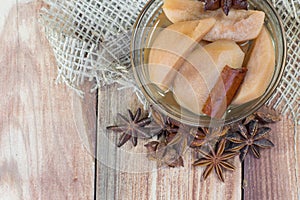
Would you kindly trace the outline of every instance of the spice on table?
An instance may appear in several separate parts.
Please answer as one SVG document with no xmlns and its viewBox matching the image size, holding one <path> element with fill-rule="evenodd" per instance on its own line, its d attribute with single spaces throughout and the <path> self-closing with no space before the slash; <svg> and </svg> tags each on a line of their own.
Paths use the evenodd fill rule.
<svg viewBox="0 0 300 200">
<path fill-rule="evenodd" d="M 158 130 L 156 134 L 158 136 L 158 140 L 161 137 L 165 137 L 165 138 L 170 134 L 176 134 L 178 130 L 178 126 L 174 122 L 174 120 L 171 120 L 171 118 L 164 115 L 154 109 L 153 106 L 150 106 L 152 115 L 153 118 L 155 123 L 157 124 L 157 128 Z"/>
<path fill-rule="evenodd" d="M 265 124 L 274 123 L 280 121 L 281 119 L 280 115 L 279 115 L 272 110 L 268 109 L 266 111 L 262 112 L 263 111 L 258 111 L 253 114 L 249 116 L 244 120 L 243 124 L 247 124 L 251 121 L 253 120 L 257 120 L 260 122 L 258 123 Z"/>
<path fill-rule="evenodd" d="M 174 146 L 169 146 L 164 142 L 152 141 L 144 145 L 147 149 L 147 157 L 151 160 L 155 160 L 157 161 L 159 165 L 165 164 L 169 166 L 170 167 L 177 167 L 184 166 L 184 162 L 182 156 L 176 152 L 178 151 L 172 147 Z"/>
<path fill-rule="evenodd" d="M 260 158 L 260 154 L 259 149 L 262 148 L 269 148 L 274 147 L 274 144 L 268 139 L 266 137 L 271 131 L 272 130 L 268 127 L 260 127 L 259 129 L 259 125 L 258 120 L 251 120 L 247 125 L 239 124 L 239 131 L 227 135 L 226 139 L 235 144 L 235 146 L 231 149 L 235 150 L 240 151 L 240 160 L 243 161 L 250 148 L 252 153 L 256 158 Z"/>
<path fill-rule="evenodd" d="M 203 174 L 204 180 L 208 177 L 212 170 L 214 169 L 219 179 L 224 182 L 223 170 L 233 170 L 234 166 L 228 161 L 232 158 L 240 154 L 240 162 L 244 160 L 249 148 L 257 159 L 260 157 L 259 148 L 269 148 L 275 145 L 266 137 L 271 130 L 269 127 L 261 126 L 269 123 L 273 123 L 280 120 L 280 116 L 264 108 L 244 119 L 226 126 L 220 127 L 195 127 L 184 124 L 165 116 L 151 107 L 152 118 L 146 117 L 141 119 L 141 109 L 139 108 L 135 114 L 128 110 L 129 119 L 118 113 L 118 117 L 123 124 L 116 126 L 109 126 L 107 129 L 122 133 L 121 137 L 118 143 L 119 148 L 130 139 L 135 147 L 137 144 L 137 138 L 149 139 L 158 136 L 156 141 L 150 141 L 144 145 L 147 150 L 147 156 L 149 160 L 153 160 L 157 162 L 159 166 L 164 165 L 171 167 L 184 167 L 183 155 L 190 146 L 194 152 L 198 152 L 202 157 L 197 157 L 192 166 L 206 166 Z"/>
<path fill-rule="evenodd" d="M 147 151 L 147 155 L 148 159 L 153 160 L 157 159 L 156 158 L 156 154 L 157 148 L 160 143 L 159 141 L 152 141 L 148 142 L 148 143 L 144 145 L 146 147 Z"/>
<path fill-rule="evenodd" d="M 203 127 L 205 128 L 199 127 L 198 130 L 200 130 L 196 132 L 196 135 L 194 135 L 194 139 L 190 146 L 190 147 L 195 148 L 201 147 L 202 146 L 206 144 L 209 144 L 214 143 L 222 137 L 225 136 L 230 128 L 230 126 L 224 126 L 226 127 L 209 128 Z"/>
<path fill-rule="evenodd" d="M 179 127 L 178 132 L 175 134 L 173 134 L 166 138 L 167 143 L 169 146 L 173 146 L 173 148 L 177 150 L 178 154 L 182 155 L 190 146 L 192 142 L 194 139 L 194 132 L 198 131 L 197 130 L 196 128 L 188 126 L 188 125 L 181 124 Z"/>
<path fill-rule="evenodd" d="M 191 144 L 194 138 L 194 133 L 198 131 L 195 127 L 191 127 L 187 125 L 182 124 L 174 120 L 171 120 L 171 125 L 177 127 L 176 132 L 172 132 L 166 131 L 166 134 L 164 138 L 159 138 L 160 141 L 152 141 L 144 145 L 147 149 L 148 153 L 147 157 L 152 160 L 156 160 L 161 164 L 166 164 L 171 167 L 175 167 L 184 166 L 184 162 L 182 156 Z"/>
<path fill-rule="evenodd" d="M 140 119 L 141 115 L 141 110 L 142 109 L 138 108 L 134 116 L 130 109 L 128 112 L 129 116 L 127 119 L 124 115 L 118 114 L 118 117 L 122 123 L 121 125 L 111 126 L 107 127 L 108 130 L 111 130 L 117 132 L 121 132 L 122 134 L 117 145 L 119 147 L 120 147 L 126 143 L 127 141 L 131 140 L 134 146 L 136 146 L 138 137 L 145 138 L 150 138 L 154 135 L 152 133 L 156 131 L 151 128 L 148 128 L 144 126 L 151 124 L 151 119 L 147 117 L 142 119 Z"/>
<path fill-rule="evenodd" d="M 228 162 L 228 160 L 236 156 L 238 152 L 226 152 L 225 150 L 226 140 L 222 139 L 219 143 L 216 150 L 214 150 L 210 145 L 210 153 L 207 153 L 203 151 L 199 150 L 198 150 L 204 157 L 197 160 L 192 164 L 195 166 L 206 166 L 206 168 L 203 173 L 203 176 L 205 180 L 208 176 L 209 176 L 213 169 L 214 169 L 219 179 L 224 182 L 224 178 L 223 171 L 225 169 L 233 171 L 236 168 L 232 164 Z"/>
</svg>

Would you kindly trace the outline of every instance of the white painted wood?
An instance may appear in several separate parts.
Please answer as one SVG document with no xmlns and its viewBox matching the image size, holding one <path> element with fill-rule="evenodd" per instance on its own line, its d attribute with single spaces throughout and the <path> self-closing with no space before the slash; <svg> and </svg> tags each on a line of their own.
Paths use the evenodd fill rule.
<svg viewBox="0 0 300 200">
<path fill-rule="evenodd" d="M 72 107 L 73 93 L 65 87 L 60 85 L 55 85 L 56 72 L 55 61 L 50 48 L 41 31 L 37 21 L 38 16 L 37 9 L 39 5 L 35 3 L 21 3 L 12 5 L 12 1 L 2 4 L 0 9 L 9 10 L 5 15 L 5 21 L 1 27 L 0 47 L 1 51 L 0 58 L 1 71 L 0 76 L 0 192 L 0 199 L 18 199 L 93 199 L 94 193 L 94 159 L 85 148 L 79 137 L 73 117 L 74 111 Z M 94 105 L 87 109 L 96 110 Z M 78 104 L 78 106 L 86 107 L 83 104 Z M 82 115 L 88 114 L 85 111 Z"/>
</svg>

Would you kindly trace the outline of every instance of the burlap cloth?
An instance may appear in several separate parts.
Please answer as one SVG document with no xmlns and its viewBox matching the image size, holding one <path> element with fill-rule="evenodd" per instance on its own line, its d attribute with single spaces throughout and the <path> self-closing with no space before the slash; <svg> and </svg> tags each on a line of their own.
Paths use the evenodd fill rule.
<svg viewBox="0 0 300 200">
<path fill-rule="evenodd" d="M 56 58 L 58 71 L 57 82 L 63 82 L 81 95 L 85 94 L 79 88 L 86 81 L 92 81 L 96 83 L 91 89 L 91 91 L 103 86 L 118 83 L 121 89 L 131 87 L 135 90 L 138 97 L 143 104 L 147 102 L 140 91 L 136 86 L 131 70 L 129 53 L 130 51 L 130 39 L 131 35 L 130 31 L 134 23 L 147 0 L 44 0 L 45 5 L 41 10 L 41 22 L 45 30 L 46 35 L 53 49 Z M 284 23 L 287 38 L 288 52 L 286 68 L 281 83 L 272 97 L 267 103 L 282 114 L 286 114 L 300 124 L 299 108 L 300 100 L 299 90 L 300 72 L 300 0 L 273 0 L 272 3 L 281 17 Z"/>
</svg>

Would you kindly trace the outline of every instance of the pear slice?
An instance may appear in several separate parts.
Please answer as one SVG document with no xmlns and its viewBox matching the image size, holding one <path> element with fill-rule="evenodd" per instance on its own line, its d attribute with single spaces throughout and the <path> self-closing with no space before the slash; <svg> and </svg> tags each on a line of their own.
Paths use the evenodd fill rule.
<svg viewBox="0 0 300 200">
<path fill-rule="evenodd" d="M 180 22 L 171 25 L 161 31 L 157 36 L 154 41 L 149 54 L 148 66 L 149 72 L 149 77 L 151 82 L 159 86 L 163 90 L 165 91 L 169 89 L 175 77 L 178 70 L 181 66 L 183 64 L 184 60 L 198 44 L 204 36 L 213 26 L 216 20 L 212 18 L 192 21 Z"/>
<path fill-rule="evenodd" d="M 206 45 L 206 46 L 195 49 L 190 55 L 186 61 L 180 69 L 174 81 L 173 88 L 174 97 L 181 106 L 197 114 L 202 114 L 202 109 L 207 99 L 210 92 L 216 83 L 219 77 L 221 72 L 225 65 L 231 66 L 233 68 L 240 68 L 242 65 L 244 57 L 244 53 L 236 43 L 232 41 L 226 40 L 221 40 Z"/>
<path fill-rule="evenodd" d="M 272 78 L 275 68 L 275 50 L 270 35 L 264 26 L 257 39 L 255 40 L 253 48 L 251 52 L 249 60 L 246 66 L 248 70 L 247 74 L 238 92 L 237 93 L 235 98 L 232 103 L 235 104 L 242 104 L 248 102 L 257 98 L 261 96 L 266 90 Z"/>
<path fill-rule="evenodd" d="M 264 22 L 265 13 L 261 11 L 247 10 L 239 10 L 231 9 L 227 17 L 221 9 L 213 11 L 204 11 L 204 6 L 203 2 L 198 1 L 186 0 L 165 0 L 163 7 L 164 12 L 168 19 L 173 23 L 183 21 L 201 19 L 212 17 L 214 17 L 217 21 L 215 25 L 212 29 L 204 38 L 204 40 L 215 41 L 221 39 L 226 39 L 233 40 L 237 42 L 245 41 L 253 39 L 257 37 L 261 30 Z"/>
<path fill-rule="evenodd" d="M 178 22 L 185 21 L 195 20 L 203 18 L 201 15 L 205 14 L 204 9 L 204 5 L 203 3 L 199 1 L 185 0 L 164 0 L 163 10 L 169 20 L 174 23 Z"/>
<path fill-rule="evenodd" d="M 203 47 L 211 57 L 217 67 L 218 70 L 221 71 L 225 65 L 229 65 L 232 68 L 240 68 L 242 65 L 244 58 L 245 54 L 244 53 L 239 46 L 235 42 L 228 40 L 219 40 L 208 44 Z M 205 61 L 206 60 L 200 61 L 205 63 Z"/>
<path fill-rule="evenodd" d="M 247 10 L 249 11 L 243 10 L 237 10 L 231 9 L 227 17 L 220 8 L 219 10 L 215 11 L 214 16 L 217 21 L 214 27 L 210 31 L 203 39 L 210 41 L 214 41 L 222 39 L 227 39 L 232 40 L 236 42 L 240 42 L 244 41 L 251 40 L 257 37 L 260 32 L 262 28 L 264 23 L 265 13 L 261 11 Z"/>
</svg>

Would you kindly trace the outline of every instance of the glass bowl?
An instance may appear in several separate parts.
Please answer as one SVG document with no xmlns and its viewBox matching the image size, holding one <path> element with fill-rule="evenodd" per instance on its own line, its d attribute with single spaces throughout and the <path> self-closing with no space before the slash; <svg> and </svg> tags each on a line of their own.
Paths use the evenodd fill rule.
<svg viewBox="0 0 300 200">
<path fill-rule="evenodd" d="M 229 106 L 222 120 L 213 119 L 205 115 L 201 115 L 195 114 L 180 107 L 173 98 L 170 97 L 166 94 L 162 95 L 159 89 L 155 85 L 150 83 L 151 82 L 148 77 L 147 62 L 147 58 L 150 46 L 149 38 L 154 34 L 155 28 L 159 26 L 159 17 L 163 12 L 162 8 L 163 0 L 150 0 L 145 6 L 138 18 L 135 24 L 131 42 L 131 59 L 135 78 L 140 88 L 147 99 L 158 111 L 182 123 L 194 126 L 202 126 L 206 127 L 211 126 L 214 124 L 229 124 L 242 119 L 253 113 L 263 106 L 272 95 L 280 81 L 284 71 L 286 55 L 286 41 L 283 26 L 280 18 L 272 5 L 269 1 L 253 0 L 248 1 L 251 9 L 265 11 L 265 25 L 270 33 L 271 34 L 275 49 L 275 70 L 271 81 L 265 93 L 260 97 L 250 102 L 237 106 Z"/>
</svg>

